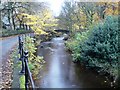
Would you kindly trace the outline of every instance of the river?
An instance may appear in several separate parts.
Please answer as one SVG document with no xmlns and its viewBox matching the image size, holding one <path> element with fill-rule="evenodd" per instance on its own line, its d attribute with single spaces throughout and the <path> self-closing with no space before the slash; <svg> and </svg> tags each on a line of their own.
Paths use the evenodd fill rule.
<svg viewBox="0 0 120 90">
<path fill-rule="evenodd" d="M 35 81 L 35 85 L 40 88 L 101 88 L 110 87 L 109 79 L 108 81 L 105 77 L 101 76 L 94 72 L 87 69 L 86 69 L 79 64 L 76 64 L 72 62 L 72 58 L 70 54 L 66 51 L 66 48 L 64 44 L 63 37 L 56 37 L 58 38 L 54 38 L 49 42 L 45 42 L 42 44 L 42 48 L 40 47 L 39 46 L 38 55 L 43 55 L 44 59 L 46 62 L 43 66 L 43 67 L 40 72 L 38 76 L 38 80 Z"/>
</svg>

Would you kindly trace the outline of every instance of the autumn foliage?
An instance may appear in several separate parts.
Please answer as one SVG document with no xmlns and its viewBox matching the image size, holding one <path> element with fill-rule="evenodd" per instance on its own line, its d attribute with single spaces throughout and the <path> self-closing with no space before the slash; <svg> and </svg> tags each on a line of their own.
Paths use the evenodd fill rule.
<svg viewBox="0 0 120 90">
<path fill-rule="evenodd" d="M 46 9 L 44 10 L 43 11 L 43 12 L 36 15 L 31 15 L 24 13 L 22 13 L 18 14 L 19 19 L 20 18 L 24 18 L 22 22 L 23 23 L 29 26 L 30 26 L 30 27 L 35 33 L 36 34 L 40 35 L 43 34 L 48 34 L 44 31 L 47 29 L 51 30 L 49 28 L 57 26 L 56 21 L 58 20 L 54 19 L 54 18 L 50 12 L 50 11 Z"/>
<path fill-rule="evenodd" d="M 120 52 L 119 48 L 118 47 L 118 25 L 119 25 L 118 21 L 119 17 L 118 8 L 118 2 L 71 2 L 66 2 L 62 12 L 61 13 L 60 17 L 59 22 L 62 22 L 63 18 L 62 20 L 61 17 L 65 18 L 64 20 L 66 19 L 61 26 L 63 25 L 64 28 L 66 28 L 72 31 L 70 38 L 66 43 L 67 48 L 72 52 L 73 61 L 77 63 L 78 62 L 80 62 L 83 66 L 84 64 L 87 68 L 91 68 L 104 75 L 112 77 L 112 81 L 117 84 L 116 82 L 119 80 L 118 69 L 118 56 Z M 67 19 L 71 21 L 72 21 L 72 23 L 68 23 Z M 69 18 L 66 16 L 69 15 Z M 66 26 L 64 26 L 65 23 Z"/>
</svg>

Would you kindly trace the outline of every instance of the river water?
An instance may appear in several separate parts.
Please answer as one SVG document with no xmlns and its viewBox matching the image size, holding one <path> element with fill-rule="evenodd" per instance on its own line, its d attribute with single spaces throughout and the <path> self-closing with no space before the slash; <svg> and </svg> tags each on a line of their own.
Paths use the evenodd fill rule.
<svg viewBox="0 0 120 90">
<path fill-rule="evenodd" d="M 72 62 L 72 58 L 70 54 L 67 52 L 64 44 L 63 37 L 56 37 L 58 38 L 54 38 L 49 42 L 45 42 L 42 44 L 42 48 L 40 47 L 39 46 L 38 55 L 43 55 L 44 59 L 46 62 L 41 70 L 39 76 L 38 74 L 38 78 L 35 82 L 35 85 L 40 88 L 101 88 L 110 87 L 109 79 L 108 81 L 105 77 L 101 76 L 94 72 L 84 68 L 79 64 L 76 64 Z"/>
</svg>

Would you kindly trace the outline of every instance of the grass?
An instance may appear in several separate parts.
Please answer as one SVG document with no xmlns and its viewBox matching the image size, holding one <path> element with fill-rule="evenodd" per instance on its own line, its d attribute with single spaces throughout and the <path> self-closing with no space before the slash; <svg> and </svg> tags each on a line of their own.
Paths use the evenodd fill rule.
<svg viewBox="0 0 120 90">
<path fill-rule="evenodd" d="M 20 80 L 19 78 L 20 82 L 20 89 L 25 89 L 25 75 L 20 76 Z"/>
<path fill-rule="evenodd" d="M 19 88 L 23 90 L 25 90 L 25 75 L 18 75 L 18 74 L 21 69 L 21 61 L 18 61 L 19 55 L 17 52 L 17 48 L 16 46 L 11 55 L 11 58 L 13 62 L 13 67 L 12 65 L 13 69 L 13 77 L 12 88 Z"/>
</svg>

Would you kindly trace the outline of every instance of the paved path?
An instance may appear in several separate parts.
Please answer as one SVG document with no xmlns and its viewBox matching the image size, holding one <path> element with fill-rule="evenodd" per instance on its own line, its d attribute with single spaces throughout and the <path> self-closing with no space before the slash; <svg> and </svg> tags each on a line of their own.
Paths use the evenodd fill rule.
<svg viewBox="0 0 120 90">
<path fill-rule="evenodd" d="M 0 52 L 1 50 L 0 55 L 0 62 L 2 60 L 3 56 L 5 56 L 6 55 L 8 51 L 10 51 L 13 46 L 18 42 L 18 37 L 16 35 L 15 37 L 11 37 L 6 39 L 0 40 Z"/>
<path fill-rule="evenodd" d="M 7 56 L 7 54 L 18 41 L 18 37 L 16 35 L 15 37 L 11 37 L 3 39 L 3 41 L 1 38 L 0 43 L 0 89 L 2 86 L 1 87 L 2 84 L 2 77 L 1 79 L 2 75 L 2 62 L 3 58 Z"/>
<path fill-rule="evenodd" d="M 13 37 L 9 37 L 7 38 L 2 40 L 1 38 L 0 43 L 0 62 L 2 60 L 3 56 L 5 56 L 6 55 L 8 51 L 10 51 L 12 47 L 16 44 L 17 44 L 18 40 L 18 36 L 11 36 Z M 31 33 L 32 34 L 26 34 L 27 37 L 28 36 L 34 37 L 33 36 L 35 35 Z M 24 38 L 26 36 L 25 35 L 20 35 Z M 22 39 L 22 38 L 21 37 L 21 39 Z"/>
<path fill-rule="evenodd" d="M 7 55 L 10 50 L 18 43 L 18 36 L 11 36 L 13 37 L 3 38 L 5 39 L 0 39 L 0 90 L 2 86 L 1 87 L 2 80 L 1 76 L 2 78 L 2 62 L 4 61 L 1 61 L 5 59 L 4 58 L 8 56 L 9 55 Z M 22 40 L 25 36 L 29 36 L 33 37 L 35 35 L 31 33 L 32 34 L 27 34 L 21 35 L 19 35 L 23 37 L 21 38 Z"/>
</svg>

